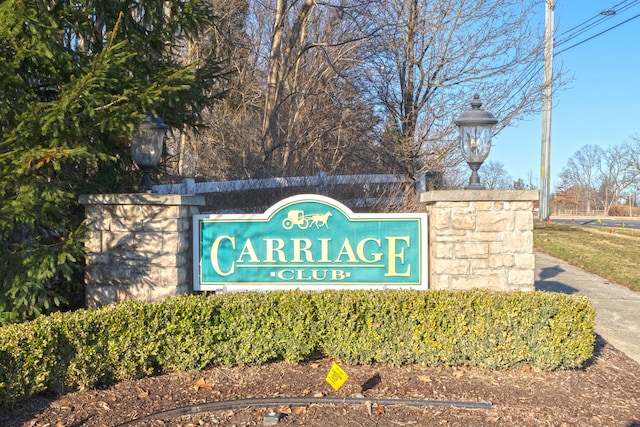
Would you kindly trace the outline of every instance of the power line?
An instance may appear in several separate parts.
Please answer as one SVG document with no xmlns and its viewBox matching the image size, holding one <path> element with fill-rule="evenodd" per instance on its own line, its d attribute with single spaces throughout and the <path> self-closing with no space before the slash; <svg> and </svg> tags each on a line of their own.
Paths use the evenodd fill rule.
<svg viewBox="0 0 640 427">
<path fill-rule="evenodd" d="M 626 0 L 609 8 L 603 10 L 596 15 L 590 18 L 586 21 L 560 33 L 557 37 L 561 37 L 568 33 L 569 35 L 565 40 L 557 41 L 556 46 L 566 42 L 567 42 L 585 32 L 611 18 L 619 15 L 629 9 L 637 5 L 640 0 L 633 0 L 631 4 L 623 5 L 630 0 Z M 590 24 L 588 24 L 595 19 L 598 19 L 598 21 Z"/>
<path fill-rule="evenodd" d="M 638 14 L 605 30 L 598 33 L 564 49 L 555 53 L 554 56 L 567 51 L 588 41 L 593 39 L 594 38 L 606 33 L 618 27 L 639 17 L 640 17 L 640 14 Z"/>
<path fill-rule="evenodd" d="M 631 0 L 626 0 L 604 10 L 596 15 L 573 27 L 560 33 L 560 36 L 571 33 L 567 38 L 554 43 L 554 48 L 562 45 L 576 38 L 580 35 L 611 18 L 640 4 L 640 0 L 632 0 L 631 3 L 624 5 Z M 524 68 L 516 80 L 523 83 L 519 85 L 519 87 L 503 104 L 498 110 L 498 114 L 508 105 L 513 98 L 523 91 L 526 86 L 542 71 L 543 66 L 538 64 L 533 63 Z M 559 51 L 555 51 L 553 56 L 558 55 L 610 31 L 630 21 L 640 17 L 640 13 L 628 19 Z M 596 22 L 589 25 L 585 28 L 583 27 L 598 18 L 602 18 Z M 602 14 L 606 11 L 612 11 L 612 14 Z"/>
<path fill-rule="evenodd" d="M 568 34 L 564 39 L 560 39 L 555 42 L 554 47 L 558 47 L 574 39 L 591 30 L 597 26 L 627 11 L 636 6 L 640 5 L 640 0 L 632 0 L 631 3 L 625 4 L 630 0 L 626 0 L 602 11 L 582 23 L 575 26 L 559 34 L 557 38 L 561 38 L 563 35 Z M 638 17 L 638 15 L 633 17 L 613 26 L 570 47 L 563 50 L 567 50 L 594 38 Z M 597 19 L 596 23 L 592 21 Z"/>
<path fill-rule="evenodd" d="M 541 220 L 548 219 L 550 214 L 550 145 L 551 139 L 552 81 L 552 63 L 555 56 L 608 32 L 640 16 L 640 13 L 635 16 L 570 46 L 558 52 L 553 52 L 556 44 L 553 40 L 554 10 L 553 0 L 546 0 L 545 28 L 544 75 L 544 86 L 542 114 L 541 171 L 539 216 Z M 563 43 L 567 42 L 589 30 L 600 23 L 616 15 L 616 8 L 624 4 L 629 0 L 625 0 L 612 8 L 599 13 L 600 17 L 595 24 L 590 24 L 576 33 L 572 33 Z M 626 6 L 623 10 L 627 10 L 639 2 L 636 0 Z M 586 22 L 591 22 L 593 18 Z"/>
<path fill-rule="evenodd" d="M 517 88 L 506 101 L 502 103 L 502 106 L 497 109 L 498 116 L 510 103 L 512 99 L 520 93 L 524 91 L 527 86 L 534 78 L 538 77 L 543 68 L 543 65 L 532 63 L 527 66 L 525 70 L 520 74 L 516 80 L 518 82 L 523 82 L 518 84 Z"/>
</svg>

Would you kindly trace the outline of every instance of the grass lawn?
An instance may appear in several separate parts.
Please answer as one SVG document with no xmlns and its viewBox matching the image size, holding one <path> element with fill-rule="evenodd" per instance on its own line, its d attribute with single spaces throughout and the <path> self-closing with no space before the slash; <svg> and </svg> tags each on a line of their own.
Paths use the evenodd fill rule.
<svg viewBox="0 0 640 427">
<path fill-rule="evenodd" d="M 535 249 L 564 260 L 585 270 L 596 274 L 611 281 L 640 292 L 640 231 L 631 229 L 559 224 L 536 222 L 534 226 L 534 245 Z"/>
</svg>

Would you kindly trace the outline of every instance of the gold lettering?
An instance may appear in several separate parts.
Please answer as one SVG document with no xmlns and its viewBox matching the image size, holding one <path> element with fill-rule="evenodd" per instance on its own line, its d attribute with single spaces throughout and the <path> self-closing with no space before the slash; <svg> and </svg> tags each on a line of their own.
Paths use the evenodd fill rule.
<svg viewBox="0 0 640 427">
<path fill-rule="evenodd" d="M 381 244 L 379 239 L 371 238 L 366 238 L 358 242 L 356 250 L 358 256 L 361 261 L 369 263 L 379 262 L 383 255 L 382 253 L 372 253 L 373 259 L 367 259 L 365 252 L 365 245 L 369 242 L 375 242 L 379 249 Z"/>
<path fill-rule="evenodd" d="M 265 262 L 276 262 L 273 256 L 277 253 L 279 262 L 287 262 L 285 254 L 283 250 L 285 244 L 282 239 L 272 238 L 267 238 L 263 240 L 265 240 L 266 244 L 266 257 Z"/>
<path fill-rule="evenodd" d="M 405 264 L 405 248 L 403 247 L 398 252 L 396 243 L 398 240 L 406 242 L 406 247 L 410 247 L 410 236 L 388 236 L 384 238 L 388 241 L 388 270 L 384 277 L 392 276 L 393 277 L 406 277 L 410 276 L 411 266 L 409 263 L 405 272 L 398 272 L 396 269 L 396 259 L 403 265 Z"/>
<path fill-rule="evenodd" d="M 219 264 L 218 254 L 220 245 L 223 240 L 228 240 L 231 244 L 232 249 L 235 249 L 235 238 L 230 236 L 220 236 L 215 239 L 212 245 L 211 250 L 211 263 L 214 270 L 218 275 L 223 276 L 227 276 L 233 274 L 235 270 L 235 263 L 232 262 L 231 267 L 228 271 L 222 271 Z"/>
<path fill-rule="evenodd" d="M 305 276 L 305 270 L 301 269 L 297 269 L 299 270 L 296 270 L 296 280 L 300 281 L 305 280 L 310 280 L 311 277 L 309 276 Z"/>
<path fill-rule="evenodd" d="M 293 257 L 292 262 L 302 262 L 301 253 L 304 252 L 305 256 L 306 262 L 314 262 L 312 253 L 310 249 L 312 245 L 311 240 L 307 239 L 299 239 L 295 238 L 290 240 L 294 241 L 293 242 Z M 304 246 L 300 245 L 304 242 Z"/>
<path fill-rule="evenodd" d="M 251 241 L 248 237 L 242 250 L 237 260 L 240 263 L 244 262 L 243 257 L 248 255 L 249 259 L 249 262 L 255 263 L 259 263 L 260 261 L 256 253 Z"/>
<path fill-rule="evenodd" d="M 344 271 L 342 270 L 331 270 L 331 280 L 333 281 L 340 280 L 344 280 L 346 277 L 346 275 Z"/>
<path fill-rule="evenodd" d="M 348 258 L 348 262 L 355 263 L 357 263 L 357 260 L 355 254 L 348 238 L 345 238 L 345 239 L 338 255 L 335 261 L 338 262 L 342 262 L 341 258 L 345 254 Z"/>
<path fill-rule="evenodd" d="M 328 243 L 332 240 L 329 238 L 321 238 L 317 239 L 321 242 L 321 260 L 320 258 L 319 262 L 327 263 L 331 261 L 330 260 L 328 256 Z"/>
<path fill-rule="evenodd" d="M 326 279 L 327 275 L 327 270 L 317 270 L 313 269 L 312 271 L 311 269 L 312 275 L 312 279 L 316 281 L 322 281 Z M 322 276 L 318 273 L 322 272 Z"/>
<path fill-rule="evenodd" d="M 294 278 L 294 271 L 292 270 L 282 270 L 278 272 L 277 275 L 280 280 L 293 280 Z M 285 273 L 287 274 L 285 277 Z"/>
</svg>

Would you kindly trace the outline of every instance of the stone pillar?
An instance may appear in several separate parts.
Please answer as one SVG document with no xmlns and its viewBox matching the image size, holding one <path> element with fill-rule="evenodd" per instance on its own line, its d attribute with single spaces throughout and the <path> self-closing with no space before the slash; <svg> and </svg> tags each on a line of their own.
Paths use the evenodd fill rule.
<svg viewBox="0 0 640 427">
<path fill-rule="evenodd" d="M 539 199 L 538 191 L 453 190 L 449 191 L 429 191 L 421 194 L 420 201 L 426 203 L 429 216 L 429 244 L 430 288 L 452 290 L 478 288 L 506 291 L 515 290 L 534 291 L 535 269 L 535 260 L 533 246 L 533 203 Z"/>
<path fill-rule="evenodd" d="M 199 212 L 198 207 L 204 205 L 204 197 L 191 195 L 164 195 L 140 193 L 136 194 L 81 195 L 79 201 L 85 207 L 88 230 L 86 243 L 87 263 L 85 276 L 86 286 L 86 303 L 89 308 L 94 308 L 105 304 L 127 300 L 154 301 L 173 295 L 190 293 L 192 288 L 191 277 L 192 271 L 191 229 L 192 215 Z"/>
</svg>

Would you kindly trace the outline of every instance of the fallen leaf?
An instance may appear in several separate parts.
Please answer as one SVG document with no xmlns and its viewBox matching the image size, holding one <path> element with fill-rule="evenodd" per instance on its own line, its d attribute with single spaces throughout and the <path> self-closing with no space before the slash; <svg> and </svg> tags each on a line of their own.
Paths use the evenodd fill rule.
<svg viewBox="0 0 640 427">
<path fill-rule="evenodd" d="M 294 414 L 304 414 L 307 412 L 307 408 L 306 406 L 303 406 L 299 407 L 294 407 L 292 410 Z"/>
<path fill-rule="evenodd" d="M 430 382 L 432 381 L 430 377 L 427 375 L 419 375 L 418 378 L 420 381 L 425 382 Z"/>
<path fill-rule="evenodd" d="M 106 402 L 103 401 L 100 401 L 96 402 L 96 404 L 97 406 L 102 408 L 108 411 L 112 410 L 111 409 Z"/>
<path fill-rule="evenodd" d="M 207 383 L 206 382 L 203 378 L 199 378 L 194 385 L 194 389 L 197 393 L 200 389 L 211 389 L 212 387 L 212 385 Z"/>
<path fill-rule="evenodd" d="M 382 405 L 378 404 L 375 405 L 376 415 L 378 415 L 378 416 L 384 413 L 384 407 Z"/>
</svg>

